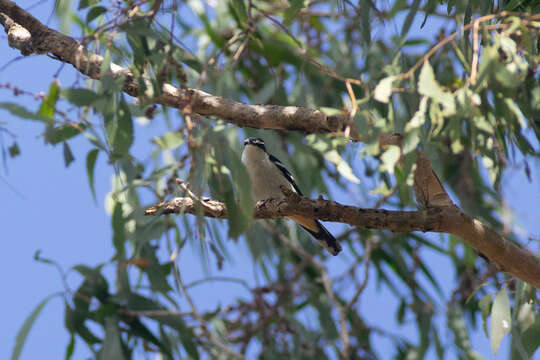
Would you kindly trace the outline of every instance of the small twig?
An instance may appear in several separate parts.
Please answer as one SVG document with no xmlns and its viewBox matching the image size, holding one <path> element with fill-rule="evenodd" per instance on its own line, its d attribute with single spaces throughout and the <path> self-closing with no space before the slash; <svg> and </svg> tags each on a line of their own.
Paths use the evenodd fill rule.
<svg viewBox="0 0 540 360">
<path fill-rule="evenodd" d="M 175 180 L 176 182 L 189 197 L 193 200 L 199 203 L 201 202 L 200 198 L 189 189 L 187 185 L 182 179 L 176 178 Z"/>
<path fill-rule="evenodd" d="M 209 277 L 197 280 L 191 283 L 186 285 L 186 288 L 190 288 L 207 282 L 220 281 L 237 283 L 241 285 L 247 289 L 247 290 L 251 291 L 251 289 L 246 281 L 242 279 L 230 277 L 216 276 L 212 277 Z"/>
<path fill-rule="evenodd" d="M 192 311 L 193 316 L 200 325 L 200 327 L 210 343 L 211 343 L 217 348 L 231 356 L 235 358 L 245 360 L 246 358 L 242 355 L 236 352 L 230 348 L 225 344 L 210 331 L 205 320 L 198 310 L 193 300 L 189 294 L 186 287 L 183 282 L 179 269 L 176 262 L 177 251 L 170 257 L 174 264 L 175 277 L 177 281 L 178 285 L 185 297 Z"/>
<path fill-rule="evenodd" d="M 477 18 L 473 23 L 473 56 L 471 65 L 471 69 L 470 82 L 473 87 L 476 83 L 477 70 L 479 51 L 478 46 L 479 48 L 478 39 L 478 28 L 479 22 Z"/>
<path fill-rule="evenodd" d="M 119 309 L 118 312 L 124 314 L 131 316 L 137 316 L 150 317 L 173 316 L 178 317 L 193 316 L 193 312 L 178 312 L 166 310 L 139 310 L 123 309 Z"/>
<path fill-rule="evenodd" d="M 368 282 L 369 276 L 369 270 L 370 260 L 372 249 L 372 245 L 368 238 L 365 246 L 363 259 L 364 263 L 364 278 L 362 282 L 358 288 L 356 293 L 347 305 L 346 304 L 345 310 L 348 311 L 352 308 L 364 290 Z"/>
</svg>

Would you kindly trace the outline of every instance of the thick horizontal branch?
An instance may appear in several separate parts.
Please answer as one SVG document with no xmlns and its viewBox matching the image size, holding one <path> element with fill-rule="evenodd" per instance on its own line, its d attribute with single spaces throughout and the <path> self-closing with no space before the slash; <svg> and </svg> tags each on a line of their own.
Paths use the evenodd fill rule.
<svg viewBox="0 0 540 360">
<path fill-rule="evenodd" d="M 269 200 L 257 203 L 255 209 L 254 218 L 259 219 L 281 218 L 298 215 L 320 220 L 344 223 L 365 229 L 373 229 L 388 230 L 394 232 L 409 232 L 414 231 L 448 233 L 459 237 L 498 266 L 499 270 L 510 274 L 527 282 L 540 290 L 540 259 L 529 251 L 509 241 L 477 220 L 472 218 L 465 214 L 456 206 L 433 206 L 421 211 L 396 211 L 376 209 L 365 209 L 352 206 L 343 205 L 336 202 L 320 199 L 315 200 L 302 197 L 288 191 L 288 200 Z M 203 214 L 208 217 L 221 218 L 227 218 L 227 211 L 224 204 L 215 200 L 205 199 L 198 202 L 190 198 L 179 197 L 156 205 L 148 209 L 144 214 L 152 215 L 176 213 Z"/>
<path fill-rule="evenodd" d="M 348 114 L 327 115 L 320 110 L 294 106 L 260 105 L 252 105 L 212 95 L 201 90 L 188 88 L 178 88 L 169 84 L 165 84 L 159 97 L 155 98 L 154 102 L 183 110 L 188 104 L 192 112 L 205 116 L 216 116 L 237 126 L 265 129 L 290 130 L 296 130 L 308 133 L 321 133 L 344 132 L 349 124 L 349 118 Z M 101 56 L 94 54 L 73 38 L 60 33 L 44 25 L 13 2 L 8 0 L 0 0 L 0 20 L 6 31 L 10 45 L 19 49 L 23 55 L 51 53 L 61 61 L 71 64 L 81 73 L 93 79 L 100 79 L 102 75 L 100 71 L 103 60 Z M 112 76 L 125 76 L 124 92 L 134 97 L 141 96 L 139 83 L 128 69 L 112 64 L 110 70 Z M 22 42 L 19 35 L 16 41 L 12 38 L 12 34 L 19 34 L 21 29 L 15 32 L 15 27 L 24 27 L 30 36 L 24 36 Z M 356 132 L 350 129 L 350 136 L 355 140 L 361 140 Z"/>
</svg>

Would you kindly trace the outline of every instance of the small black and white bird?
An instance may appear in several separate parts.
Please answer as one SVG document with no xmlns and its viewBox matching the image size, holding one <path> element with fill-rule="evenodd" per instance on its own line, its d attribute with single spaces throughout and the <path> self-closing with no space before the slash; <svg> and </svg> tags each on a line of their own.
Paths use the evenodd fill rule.
<svg viewBox="0 0 540 360">
<path fill-rule="evenodd" d="M 253 200 L 258 201 L 269 199 L 283 199 L 284 195 L 279 186 L 284 186 L 294 192 L 302 196 L 302 193 L 296 184 L 292 175 L 277 158 L 267 152 L 263 139 L 253 137 L 244 140 L 244 149 L 242 155 L 242 161 L 246 168 L 250 178 Z M 291 216 L 290 219 L 296 222 L 309 233 L 329 252 L 333 255 L 337 255 L 342 249 L 339 243 L 327 230 L 319 221 L 301 216 Z"/>
</svg>

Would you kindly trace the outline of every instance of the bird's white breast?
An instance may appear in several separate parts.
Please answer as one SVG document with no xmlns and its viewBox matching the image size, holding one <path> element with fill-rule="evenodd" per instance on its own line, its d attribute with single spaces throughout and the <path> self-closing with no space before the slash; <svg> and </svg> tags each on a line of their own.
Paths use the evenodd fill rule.
<svg viewBox="0 0 540 360">
<path fill-rule="evenodd" d="M 285 197 L 280 189 L 280 185 L 295 191 L 295 189 L 283 175 L 279 169 L 269 158 L 268 154 L 258 147 L 251 145 L 246 145 L 242 154 L 242 161 L 245 165 L 250 178 L 252 195 L 254 201 L 258 201 L 268 199 L 281 199 Z"/>
</svg>

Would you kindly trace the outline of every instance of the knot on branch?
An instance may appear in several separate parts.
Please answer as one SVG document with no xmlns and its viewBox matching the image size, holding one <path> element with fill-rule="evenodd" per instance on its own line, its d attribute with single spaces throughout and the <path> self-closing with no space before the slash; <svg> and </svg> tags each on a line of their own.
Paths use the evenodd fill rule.
<svg viewBox="0 0 540 360">
<path fill-rule="evenodd" d="M 34 52 L 32 44 L 32 37 L 30 33 L 27 29 L 13 21 L 10 17 L 0 12 L 0 22 L 4 27 L 5 31 L 8 36 L 8 43 L 10 47 L 20 50 L 23 56 L 27 56 Z"/>
</svg>

